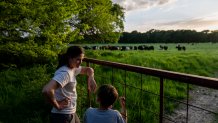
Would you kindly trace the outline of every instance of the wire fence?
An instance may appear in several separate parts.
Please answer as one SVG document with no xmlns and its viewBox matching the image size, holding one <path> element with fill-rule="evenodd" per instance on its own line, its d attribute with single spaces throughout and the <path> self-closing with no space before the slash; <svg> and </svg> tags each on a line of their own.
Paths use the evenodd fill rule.
<svg viewBox="0 0 218 123">
<path fill-rule="evenodd" d="M 116 87 L 120 95 L 125 96 L 126 100 L 126 104 L 128 112 L 128 122 L 133 123 L 133 122 L 142 123 L 148 122 L 151 123 L 175 123 L 179 120 L 171 117 L 174 112 L 175 108 L 177 108 L 181 105 L 184 105 L 185 109 L 181 115 L 183 115 L 180 120 L 185 123 L 189 123 L 191 118 L 190 113 L 193 108 L 218 116 L 217 107 L 212 107 L 209 109 L 202 106 L 190 104 L 190 100 L 191 98 L 190 93 L 197 87 L 203 87 L 209 89 L 218 90 L 218 78 L 213 78 L 200 76 L 181 73 L 163 70 L 131 65 L 119 63 L 100 60 L 85 58 L 86 66 L 94 67 L 95 73 L 95 78 L 98 84 L 110 83 Z M 79 112 L 81 117 L 87 107 L 95 107 L 99 106 L 95 102 L 95 98 L 94 94 L 90 94 L 87 90 L 87 86 L 79 90 L 87 95 L 84 97 L 80 97 L 80 108 Z M 119 109 L 119 105 L 117 102 L 113 107 Z M 82 81 L 86 81 L 85 79 Z"/>
</svg>

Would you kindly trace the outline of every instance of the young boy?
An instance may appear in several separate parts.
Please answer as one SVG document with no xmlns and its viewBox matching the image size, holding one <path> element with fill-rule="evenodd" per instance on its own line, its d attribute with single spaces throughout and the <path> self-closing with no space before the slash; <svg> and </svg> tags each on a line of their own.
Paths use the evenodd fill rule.
<svg viewBox="0 0 218 123">
<path fill-rule="evenodd" d="M 116 88 L 111 85 L 106 84 L 101 86 L 100 86 L 97 92 L 97 101 L 100 105 L 99 104 L 99 108 L 91 108 L 91 107 L 86 110 L 84 117 L 84 123 L 124 123 L 128 120 L 127 119 L 125 104 L 125 98 L 123 97 L 120 98 L 120 103 L 122 108 L 121 109 L 121 114 L 119 111 L 111 109 L 112 107 L 112 106 L 117 99 L 118 97 L 118 93 L 116 89 Z"/>
</svg>

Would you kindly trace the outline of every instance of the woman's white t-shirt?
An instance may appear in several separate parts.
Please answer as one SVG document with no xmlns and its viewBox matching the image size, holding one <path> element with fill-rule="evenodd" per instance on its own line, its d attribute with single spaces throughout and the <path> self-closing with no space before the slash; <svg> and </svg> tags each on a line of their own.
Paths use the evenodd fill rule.
<svg viewBox="0 0 218 123">
<path fill-rule="evenodd" d="M 70 114 L 75 113 L 76 111 L 77 94 L 76 89 L 76 83 L 77 85 L 76 77 L 81 71 L 82 67 L 76 68 L 71 69 L 66 66 L 62 66 L 56 71 L 53 78 L 52 79 L 59 83 L 62 86 L 56 90 L 55 93 L 55 97 L 57 101 L 60 101 L 66 98 L 69 98 L 70 100 L 69 106 L 66 108 L 61 110 L 57 110 L 54 106 L 51 111 L 53 113 Z"/>
</svg>

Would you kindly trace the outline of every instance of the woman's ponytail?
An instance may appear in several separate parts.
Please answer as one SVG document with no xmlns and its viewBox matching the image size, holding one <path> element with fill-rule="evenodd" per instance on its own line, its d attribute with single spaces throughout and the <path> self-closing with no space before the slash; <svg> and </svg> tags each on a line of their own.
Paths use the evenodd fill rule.
<svg viewBox="0 0 218 123">
<path fill-rule="evenodd" d="M 62 54 L 58 54 L 58 64 L 57 69 L 67 64 L 68 64 L 68 60 L 67 55 L 66 53 Z"/>
</svg>

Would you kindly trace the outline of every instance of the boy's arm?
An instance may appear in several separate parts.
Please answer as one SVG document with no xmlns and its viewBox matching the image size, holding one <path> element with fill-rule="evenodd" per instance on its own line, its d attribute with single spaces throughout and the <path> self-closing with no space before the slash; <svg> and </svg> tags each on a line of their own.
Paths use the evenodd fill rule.
<svg viewBox="0 0 218 123">
<path fill-rule="evenodd" d="M 120 98 L 121 110 L 120 112 L 122 116 L 125 121 L 125 123 L 127 123 L 127 113 L 126 106 L 125 97 L 120 97 L 119 100 Z"/>
</svg>

